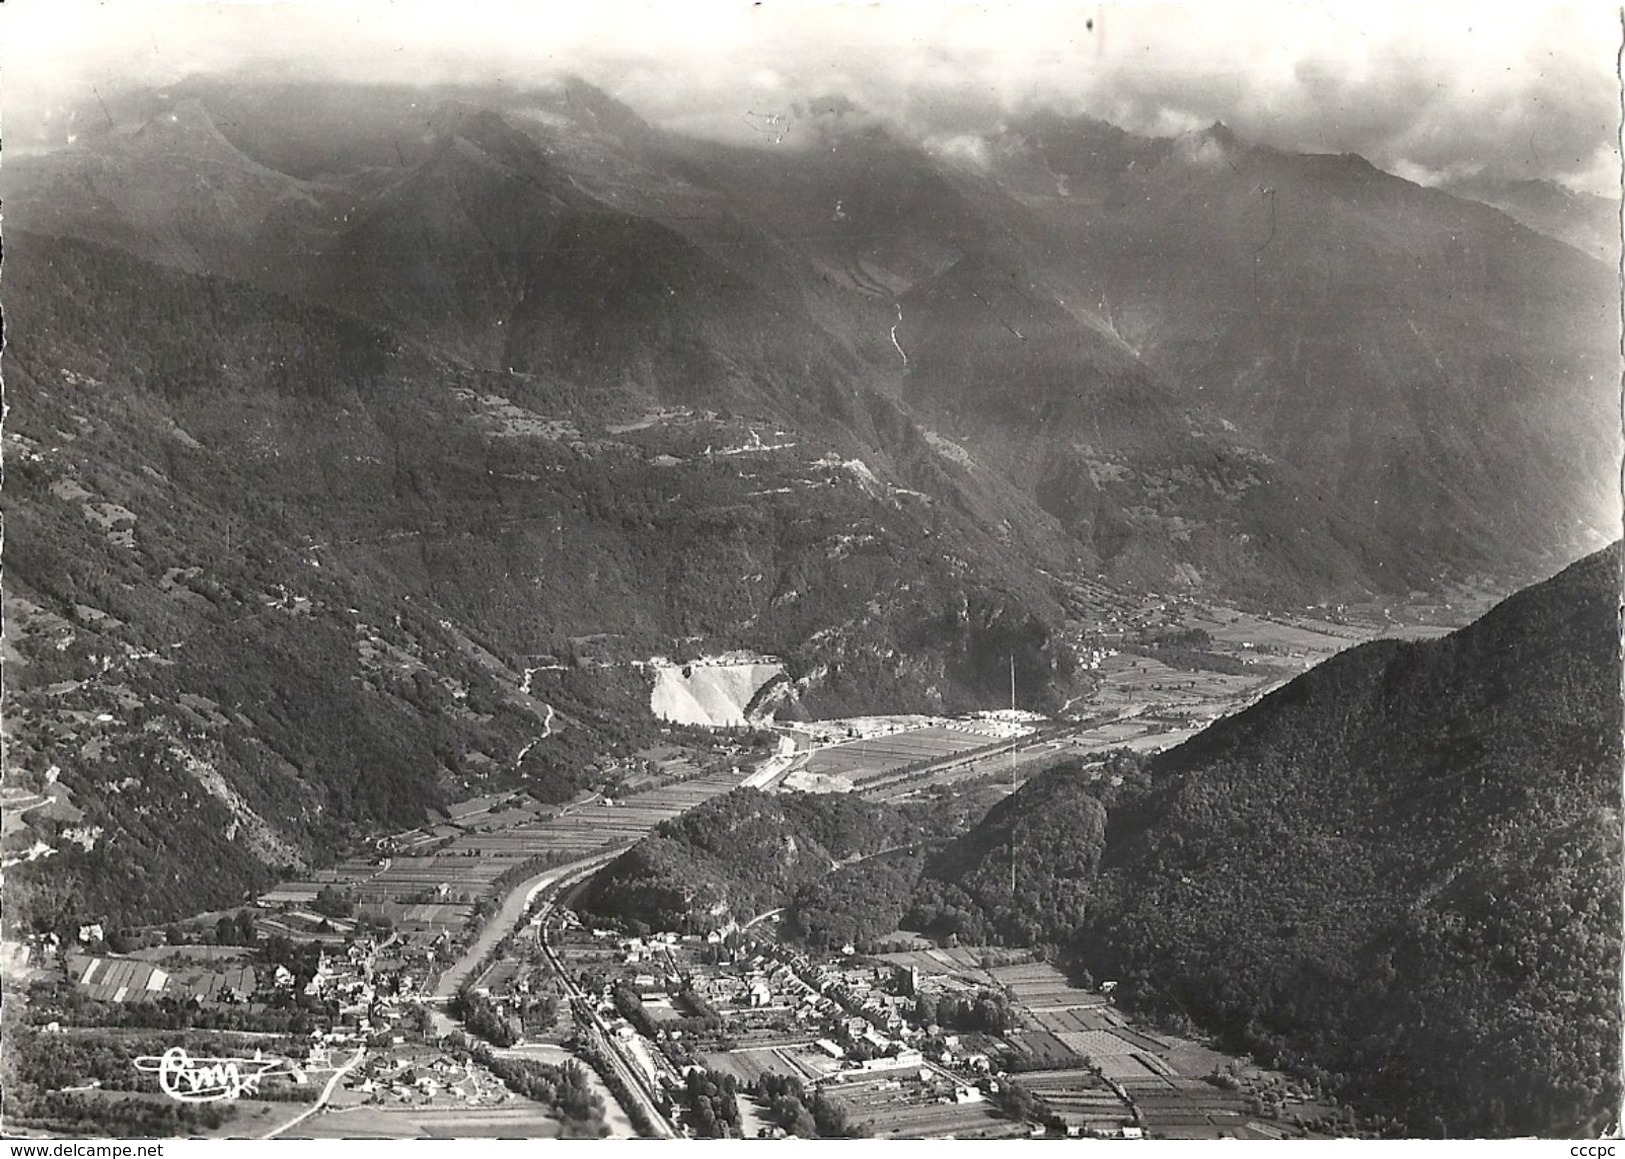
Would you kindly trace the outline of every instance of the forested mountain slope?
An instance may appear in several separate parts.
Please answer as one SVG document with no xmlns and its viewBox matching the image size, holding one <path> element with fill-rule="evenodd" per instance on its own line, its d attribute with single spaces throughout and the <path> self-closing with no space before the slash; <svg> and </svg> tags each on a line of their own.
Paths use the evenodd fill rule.
<svg viewBox="0 0 1625 1159">
<path fill-rule="evenodd" d="M 772 795 L 743 788 L 706 802 L 680 817 L 664 823 L 593 877 L 578 901 L 583 913 L 642 932 L 667 929 L 698 933 L 744 923 L 760 913 L 789 905 L 803 889 L 812 891 L 842 865 L 947 835 L 960 817 L 954 809 L 923 805 L 893 806 L 850 797 L 794 793 Z"/>
<path fill-rule="evenodd" d="M 1618 505 L 1614 285 L 1592 260 L 1487 208 L 1416 187 L 1358 162 L 1257 150 L 1218 130 L 1164 142 L 1061 116 L 1013 123 L 974 167 L 858 116 L 828 118 L 810 144 L 743 149 L 661 131 L 590 85 L 375 86 L 194 78 L 169 88 L 99 93 L 70 144 L 6 163 L 8 639 L 12 768 L 30 790 L 58 774 L 77 803 L 54 822 L 43 809 L 7 835 L 19 882 L 40 882 L 46 923 L 217 905 L 347 841 L 419 819 L 439 801 L 514 780 L 567 797 L 596 758 L 652 726 L 639 660 L 741 648 L 781 655 L 791 679 L 784 710 L 819 714 L 972 708 L 1001 701 L 1012 656 L 1026 707 L 1056 709 L 1087 689 L 1075 655 L 1077 582 L 1270 605 L 1401 599 L 1470 576 L 1500 583 L 1591 545 Z M 170 826 L 168 819 L 196 782 L 210 801 Z M 228 867 L 212 877 L 186 870 L 202 854 Z M 563 725 L 533 745 L 552 706 Z"/>
<path fill-rule="evenodd" d="M 805 428 L 854 422 L 854 390 L 904 399 L 942 457 L 972 461 L 1012 496 L 978 512 L 1025 534 L 1031 512 L 1011 517 L 1016 495 L 1044 521 L 1037 534 L 1109 581 L 1278 601 L 1397 594 L 1468 574 L 1513 578 L 1595 546 L 1618 516 L 1609 476 L 1620 442 L 1606 418 L 1617 373 L 1614 280 L 1603 265 L 1488 208 L 1382 174 L 1357 158 L 1289 154 L 1252 146 L 1220 126 L 1176 139 L 1141 138 L 1087 118 L 1033 113 L 985 142 L 985 166 L 933 152 L 853 111 L 780 148 L 724 146 L 653 128 L 611 97 L 577 81 L 531 89 L 252 84 L 198 77 L 169 89 L 113 95 L 72 147 L 7 166 L 9 225 L 104 243 L 179 268 L 229 275 L 366 316 L 482 370 L 544 375 L 579 397 L 720 406 Z M 197 179 L 177 187 L 176 156 Z"/>
<path fill-rule="evenodd" d="M 47 924 L 165 918 L 234 901 L 284 868 L 328 856 L 346 840 L 419 823 L 444 801 L 513 783 L 560 800 L 580 787 L 596 757 L 652 729 L 646 676 L 626 664 L 681 647 L 750 648 L 787 657 L 796 701 L 811 711 L 976 703 L 1014 650 L 1044 696 L 1068 687 L 1073 668 L 1049 585 L 955 507 L 956 481 L 888 400 L 857 400 L 854 434 L 829 426 L 818 436 L 696 409 L 667 410 L 661 422 L 616 422 L 548 381 L 477 371 L 357 318 L 225 280 L 182 273 L 92 245 L 9 230 L 7 240 L 7 438 L 8 762 L 12 784 L 38 791 L 54 766 L 82 817 L 31 817 L 7 836 L 11 853 L 42 843 L 53 852 L 8 871 L 8 901 Z M 942 502 L 904 486 L 930 479 Z"/>
<path fill-rule="evenodd" d="M 1375 642 L 1340 655 L 1150 763 L 1148 787 L 1112 796 L 1074 774 L 1034 781 L 936 864 L 931 901 L 975 899 L 968 917 L 1012 937 L 1069 939 L 1077 961 L 1099 978 L 1118 979 L 1122 1001 L 1184 1017 L 1235 1042 L 1329 1077 L 1365 1106 L 1399 1117 L 1414 1134 L 1590 1134 L 1611 1123 L 1619 1108 L 1621 873 L 1620 549 L 1618 544 L 1507 600 L 1472 625 L 1435 642 Z M 1046 837 L 1058 815 L 1095 816 L 1110 801 L 1104 839 L 1087 823 L 1058 854 Z M 1020 893 L 998 887 L 993 851 L 1024 830 L 1034 836 L 1014 842 Z"/>
</svg>

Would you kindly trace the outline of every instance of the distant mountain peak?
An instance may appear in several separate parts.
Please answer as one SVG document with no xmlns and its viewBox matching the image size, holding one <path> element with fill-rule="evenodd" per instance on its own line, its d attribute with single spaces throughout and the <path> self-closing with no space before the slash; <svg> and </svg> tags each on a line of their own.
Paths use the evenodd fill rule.
<svg viewBox="0 0 1625 1159">
<path fill-rule="evenodd" d="M 195 97 L 185 97 L 151 117 L 127 141 L 145 150 L 161 150 L 166 153 L 194 156 L 227 152 L 248 161 L 220 131 L 203 103 Z"/>
<path fill-rule="evenodd" d="M 571 75 L 558 80 L 548 91 L 552 111 L 566 116 L 578 126 L 591 131 L 624 139 L 648 138 L 654 134 L 654 129 L 634 110 L 602 89 L 578 76 Z"/>
<path fill-rule="evenodd" d="M 447 101 L 437 107 L 430 116 L 428 123 L 430 130 L 437 136 L 462 138 L 483 147 L 504 151 L 515 148 L 534 150 L 534 142 L 522 132 L 511 125 L 499 114 L 490 109 L 459 101 Z"/>
<path fill-rule="evenodd" d="M 436 170 L 448 164 L 459 166 L 480 158 L 510 172 L 551 179 L 556 173 L 543 148 L 535 139 L 492 110 L 457 101 L 448 101 L 435 109 L 429 119 L 429 128 L 436 138 L 435 148 L 425 166 L 425 170 Z"/>
</svg>

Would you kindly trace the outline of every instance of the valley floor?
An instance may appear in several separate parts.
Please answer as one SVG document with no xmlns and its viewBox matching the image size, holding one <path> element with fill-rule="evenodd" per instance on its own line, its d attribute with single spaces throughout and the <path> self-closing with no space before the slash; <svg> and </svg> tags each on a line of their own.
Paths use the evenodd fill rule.
<svg viewBox="0 0 1625 1159">
<path fill-rule="evenodd" d="M 537 986 L 567 1001 L 573 989 L 554 975 L 527 914 L 556 897 L 662 822 L 743 784 L 773 790 L 839 791 L 893 803 L 976 780 L 994 798 L 1057 762 L 1126 748 L 1144 753 L 1174 745 L 1326 657 L 1378 633 L 1376 623 L 1261 617 L 1222 608 L 1147 609 L 1114 643 L 1097 633 L 1086 650 L 1095 687 L 1054 720 L 1004 709 L 963 717 L 869 717 L 781 726 L 776 747 L 750 767 L 709 764 L 679 744 L 647 752 L 648 770 L 612 797 L 588 792 L 561 808 L 503 792 L 455 805 L 442 822 L 392 836 L 375 852 L 267 891 L 252 914 L 260 936 L 279 935 L 323 951 L 322 993 L 342 995 L 346 1014 L 321 1029 L 338 1052 L 367 1043 L 365 1075 L 348 1076 L 316 1114 L 309 1103 L 244 1099 L 218 1134 L 292 1132 L 323 1137 L 558 1135 L 559 1119 L 477 1069 L 424 1087 L 413 1068 L 450 1066 L 430 1044 L 457 1026 L 443 1007 L 466 984 L 497 998 Z M 685 937 L 627 952 L 618 936 L 559 930 L 569 971 L 592 970 L 642 986 L 646 975 L 695 971 L 728 1014 L 728 1034 L 699 1050 L 706 1066 L 750 1082 L 764 1073 L 785 1073 L 831 1090 L 852 1118 L 882 1137 L 994 1137 L 1027 1134 L 1029 1125 L 994 1110 L 1001 1069 L 1053 1111 L 1072 1133 L 1118 1135 L 1137 1130 L 1167 1138 L 1262 1137 L 1318 1130 L 1340 1113 L 1280 1076 L 1127 1020 L 1103 994 L 1074 987 L 1052 968 L 1008 953 L 907 943 L 877 959 L 809 961 L 776 942 L 764 914 L 750 966 L 720 965 Z M 8 974 L 84 990 L 94 970 L 140 974 L 142 991 L 214 994 L 222 979 L 253 978 L 253 947 L 159 945 L 124 958 L 104 954 L 80 979 L 8 945 Z M 1018 1001 L 1014 1024 L 996 1033 L 966 1034 L 918 1061 L 887 996 L 894 976 L 912 968 L 916 985 L 952 990 L 1005 989 Z M 645 1074 L 651 1092 L 680 1073 L 657 1045 L 625 1025 L 611 1003 L 602 1016 L 625 1074 Z M 910 1064 L 852 1069 L 839 1054 L 857 1016 L 890 1029 L 894 1050 Z M 566 1057 L 572 1019 L 561 1000 L 551 1025 L 530 1025 L 516 1056 L 554 1062 Z M 635 1134 L 622 1096 L 594 1074 L 611 1135 Z M 1205 632 L 1198 655 L 1142 645 L 1148 631 Z M 817 979 L 837 976 L 865 998 L 848 1010 Z M 774 1131 L 766 1107 L 751 1105 L 746 1116 L 754 1131 Z M 751 982 L 767 979 L 769 1001 L 737 1001 Z M 360 912 L 329 913 L 322 902 L 336 890 Z M 390 937 L 365 936 L 366 914 L 389 921 Z M 1405 634 L 1428 637 L 1448 630 L 1443 624 L 1413 624 Z M 70 1027 L 75 1035 L 131 1035 L 90 1025 Z M 114 1094 L 87 1089 L 79 1098 L 104 1101 Z"/>
</svg>

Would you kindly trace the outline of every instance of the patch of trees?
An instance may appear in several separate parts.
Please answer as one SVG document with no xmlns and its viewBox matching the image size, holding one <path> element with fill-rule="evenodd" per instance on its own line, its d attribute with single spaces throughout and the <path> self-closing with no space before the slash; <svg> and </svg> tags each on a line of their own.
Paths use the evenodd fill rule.
<svg viewBox="0 0 1625 1159">
<path fill-rule="evenodd" d="M 946 826 L 941 811 L 896 808 L 842 795 L 790 794 L 771 795 L 742 788 L 704 803 L 659 827 L 595 876 L 582 893 L 579 908 L 597 920 L 616 922 L 638 933 L 662 929 L 701 933 L 788 904 L 802 888 L 827 878 L 832 862 L 939 835 Z"/>
<path fill-rule="evenodd" d="M 909 925 L 957 938 L 962 942 L 1022 945 L 1066 941 L 1084 918 L 1105 844 L 1107 815 L 1101 787 L 1077 760 L 1044 771 L 990 811 L 981 823 L 934 858 L 922 877 L 906 918 Z"/>
<path fill-rule="evenodd" d="M 355 911 L 357 900 L 355 892 L 329 883 L 320 889 L 311 904 L 314 911 L 327 917 L 344 918 L 351 917 Z"/>
<path fill-rule="evenodd" d="M 990 1099 L 1003 1115 L 1019 1122 L 1037 1122 L 1053 1133 L 1065 1133 L 1066 1121 L 1040 1096 L 1018 1082 L 1004 1078 L 999 1081 L 997 1090 Z"/>
<path fill-rule="evenodd" d="M 1257 672 L 1241 658 L 1190 647 L 1184 647 L 1167 644 L 1158 644 L 1149 646 L 1126 645 L 1123 650 L 1129 654 L 1156 660 L 1171 668 L 1192 672 L 1209 671 L 1232 675 L 1244 675 Z"/>
<path fill-rule="evenodd" d="M 603 1101 L 590 1085 L 585 1068 L 572 1060 L 556 1065 L 530 1059 L 499 1056 L 484 1048 L 475 1047 L 472 1053 L 475 1061 L 489 1070 L 516 1094 L 548 1106 L 562 1120 L 561 1138 L 598 1138 L 608 1134 Z"/>
<path fill-rule="evenodd" d="M 470 984 L 465 984 L 456 994 L 448 1005 L 448 1011 L 455 1017 L 462 1021 L 470 1032 L 498 1047 L 508 1047 L 519 1041 L 523 1033 L 523 1021 L 516 1015 L 505 1012 L 487 997 L 476 992 Z"/>
<path fill-rule="evenodd" d="M 1210 651 L 1213 645 L 1213 638 L 1207 630 L 1202 628 L 1169 628 L 1148 630 L 1140 634 L 1140 643 L 1149 647 L 1172 648 L 1181 648 L 1202 651 Z"/>
<path fill-rule="evenodd" d="M 236 1115 L 238 1109 L 230 1104 L 189 1104 L 166 1099 L 155 1100 L 130 1097 L 111 1099 L 54 1090 L 45 1092 L 7 1090 L 7 1117 L 13 1124 L 62 1135 L 83 1135 L 118 1138 L 157 1138 L 193 1136 L 222 1127 Z"/>
<path fill-rule="evenodd" d="M 913 1011 L 915 1023 L 927 1027 L 935 1025 L 948 1029 L 999 1034 L 1016 1024 L 1017 1020 L 1007 995 L 1001 991 L 983 988 L 972 995 L 955 992 L 917 995 Z"/>
<path fill-rule="evenodd" d="M 765 1073 L 759 1077 L 754 1086 L 754 1092 L 767 1106 L 767 1116 L 776 1125 L 789 1134 L 805 1138 L 817 1137 L 817 1122 L 808 1105 L 810 1100 L 801 1080 L 797 1076 L 772 1073 Z"/>
<path fill-rule="evenodd" d="M 65 982 L 39 982 L 30 986 L 27 1013 L 30 1024 L 40 1026 L 54 1021 L 66 1026 L 123 1029 L 239 1031 L 307 1036 L 314 1024 L 312 1012 L 301 1008 L 272 1007 L 254 1011 L 244 1004 L 203 1006 L 188 1000 L 168 996 L 141 1002 L 110 1003 L 93 1000 L 75 985 Z"/>
<path fill-rule="evenodd" d="M 234 1052 L 252 1054 L 256 1048 L 272 1055 L 301 1055 L 305 1044 L 294 1038 L 268 1040 L 262 1037 L 235 1039 L 219 1035 L 135 1034 L 99 1028 L 107 1033 L 63 1034 L 22 1027 L 7 1031 L 7 1063 L 13 1070 L 15 1088 L 49 1091 L 95 1083 L 103 1090 L 158 1093 L 156 1074 L 136 1069 L 135 1059 L 146 1056 L 160 1056 L 171 1047 L 181 1046 L 194 1056 L 202 1057 Z M 7 1085 L 8 1115 L 13 1088 Z"/>
<path fill-rule="evenodd" d="M 796 894 L 788 910 L 789 932 L 819 950 L 851 944 L 860 952 L 871 952 L 877 940 L 896 930 L 913 897 L 926 857 L 919 850 L 907 850 L 870 859 L 835 871 L 814 884 L 803 886 Z"/>
<path fill-rule="evenodd" d="M 688 1070 L 683 1091 L 685 1125 L 701 1138 L 739 1138 L 741 1120 L 737 1097 L 739 1086 L 737 1077 L 732 1074 L 696 1067 Z"/>
<path fill-rule="evenodd" d="M 868 1138 L 873 1134 L 872 1127 L 866 1122 L 855 1122 L 847 1106 L 820 1089 L 815 1094 L 811 1104 L 811 1110 L 815 1125 L 817 1136 L 821 1138 Z"/>
</svg>

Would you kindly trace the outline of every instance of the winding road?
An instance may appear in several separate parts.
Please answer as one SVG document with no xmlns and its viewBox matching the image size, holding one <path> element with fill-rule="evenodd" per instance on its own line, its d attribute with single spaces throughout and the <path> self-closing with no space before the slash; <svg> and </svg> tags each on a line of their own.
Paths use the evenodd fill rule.
<svg viewBox="0 0 1625 1159">
<path fill-rule="evenodd" d="M 269 1139 L 278 1137 L 322 1110 L 330 1099 L 334 1090 L 343 1077 L 362 1062 L 366 1053 L 364 1047 L 358 1047 L 354 1054 L 346 1064 L 333 1072 L 315 1103 L 297 1116 L 267 1132 L 260 1138 Z"/>
</svg>

